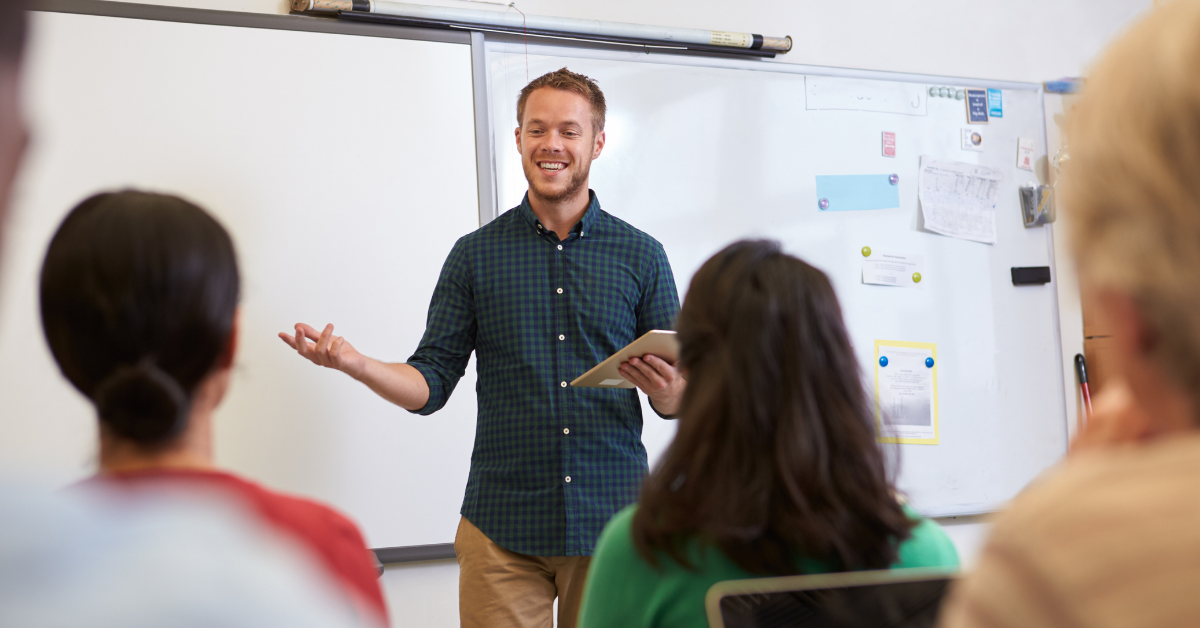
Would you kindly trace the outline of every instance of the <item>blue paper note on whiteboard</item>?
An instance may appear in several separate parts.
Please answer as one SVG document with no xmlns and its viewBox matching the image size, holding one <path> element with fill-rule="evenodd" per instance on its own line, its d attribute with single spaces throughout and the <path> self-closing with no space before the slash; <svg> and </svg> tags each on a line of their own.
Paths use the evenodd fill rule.
<svg viewBox="0 0 1200 628">
<path fill-rule="evenodd" d="M 823 211 L 847 211 L 899 208 L 899 185 L 890 183 L 889 174 L 879 175 L 837 175 L 815 176 L 818 201 L 818 208 Z"/>
<path fill-rule="evenodd" d="M 987 91 L 987 99 L 988 103 L 989 117 L 994 118 L 1003 118 L 1003 101 L 1002 90 L 990 88 Z"/>
</svg>

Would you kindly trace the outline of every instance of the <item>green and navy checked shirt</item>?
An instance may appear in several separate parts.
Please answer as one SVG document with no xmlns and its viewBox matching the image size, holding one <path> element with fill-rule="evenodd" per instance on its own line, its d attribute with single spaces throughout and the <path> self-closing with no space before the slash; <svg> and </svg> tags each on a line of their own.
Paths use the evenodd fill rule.
<svg viewBox="0 0 1200 628">
<path fill-rule="evenodd" d="M 568 383 L 650 329 L 670 329 L 680 306 L 670 264 L 659 241 L 601 210 L 593 191 L 589 208 L 565 241 L 542 226 L 526 200 L 478 230 L 459 239 L 446 260 L 432 298 L 424 338 L 408 362 L 423 374 L 431 391 L 427 405 L 416 413 L 428 415 L 443 407 L 465 369 L 472 350 L 477 353 L 478 420 L 471 466 L 461 513 L 502 548 L 534 556 L 591 555 L 602 528 L 615 513 L 636 500 L 647 469 L 640 403 L 636 389 L 572 388 Z"/>
</svg>

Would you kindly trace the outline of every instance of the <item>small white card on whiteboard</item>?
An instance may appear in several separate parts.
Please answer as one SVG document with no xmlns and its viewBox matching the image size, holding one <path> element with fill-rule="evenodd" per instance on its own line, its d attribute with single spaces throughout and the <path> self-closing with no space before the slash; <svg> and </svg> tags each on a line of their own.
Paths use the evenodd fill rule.
<svg viewBox="0 0 1200 628">
<path fill-rule="evenodd" d="M 962 140 L 961 149 L 979 152 L 984 151 L 984 138 L 982 132 L 976 129 L 964 128 L 962 131 Z"/>
<path fill-rule="evenodd" d="M 883 285 L 903 287 L 922 287 L 923 275 L 923 256 L 893 251 L 877 251 L 864 246 L 863 253 L 867 253 L 862 265 L 862 282 L 866 284 Z"/>
<path fill-rule="evenodd" d="M 1018 150 L 1017 167 L 1029 171 L 1033 171 L 1034 149 L 1034 143 L 1032 139 L 1018 138 Z"/>
</svg>

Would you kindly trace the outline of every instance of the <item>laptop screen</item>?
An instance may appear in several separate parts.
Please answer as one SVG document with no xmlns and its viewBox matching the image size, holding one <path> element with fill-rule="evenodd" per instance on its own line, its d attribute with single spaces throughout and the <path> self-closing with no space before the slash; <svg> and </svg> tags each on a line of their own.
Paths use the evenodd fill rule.
<svg viewBox="0 0 1200 628">
<path fill-rule="evenodd" d="M 951 582 L 951 575 L 945 572 L 915 574 L 902 572 L 884 571 L 739 581 L 715 585 L 709 596 L 717 595 L 716 609 L 710 607 L 710 623 L 716 628 L 931 628 L 935 626 L 941 601 Z M 718 589 L 723 585 L 737 585 L 725 591 Z M 713 610 L 719 611 L 719 617 L 713 617 Z"/>
</svg>

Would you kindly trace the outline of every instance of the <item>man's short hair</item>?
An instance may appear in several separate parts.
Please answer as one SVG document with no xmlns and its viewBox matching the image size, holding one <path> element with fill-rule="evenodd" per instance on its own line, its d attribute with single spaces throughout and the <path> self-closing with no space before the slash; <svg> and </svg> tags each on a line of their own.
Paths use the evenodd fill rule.
<svg viewBox="0 0 1200 628">
<path fill-rule="evenodd" d="M 541 88 L 550 88 L 575 93 L 582 96 L 590 103 L 592 111 L 592 124 L 594 132 L 598 133 L 604 130 L 605 123 L 606 107 L 605 97 L 595 81 L 586 76 L 572 72 L 565 67 L 543 75 L 532 81 L 521 90 L 517 103 L 518 126 L 523 125 L 523 116 L 527 100 L 532 92 Z"/>
<path fill-rule="evenodd" d="M 27 0 L 0 0 L 0 61 L 9 62 L 19 61 L 24 47 L 27 34 L 27 12 L 28 4 Z"/>
</svg>

